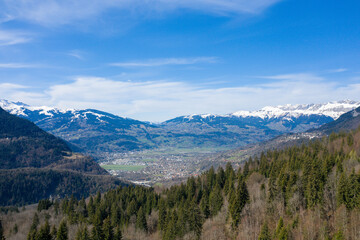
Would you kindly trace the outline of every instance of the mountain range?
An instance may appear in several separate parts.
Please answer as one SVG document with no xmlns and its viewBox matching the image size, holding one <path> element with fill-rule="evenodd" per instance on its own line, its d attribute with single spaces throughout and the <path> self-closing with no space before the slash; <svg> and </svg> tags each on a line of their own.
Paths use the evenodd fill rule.
<svg viewBox="0 0 360 240">
<path fill-rule="evenodd" d="M 269 140 L 234 149 L 214 155 L 212 157 L 213 162 L 221 163 L 223 160 L 234 159 L 239 162 L 246 161 L 249 157 L 258 156 L 263 152 L 271 150 L 282 149 L 293 146 L 298 145 L 305 144 L 312 140 L 320 139 L 333 133 L 337 133 L 341 132 L 345 133 L 360 128 L 360 107 L 359 107 L 343 114 L 333 121 L 325 124 L 318 128 L 309 129 L 309 130 L 305 132 L 295 133 L 290 133 L 281 135 Z"/>
<path fill-rule="evenodd" d="M 184 116 L 179 117 L 157 124 L 150 123 L 122 117 L 102 111 L 92 109 L 78 110 L 70 109 L 66 110 L 44 106 L 40 107 L 29 106 L 23 103 L 0 100 L 0 106 L 9 112 L 33 122 L 41 128 L 69 142 L 72 148 L 100 158 L 105 154 L 163 147 L 182 148 L 232 148 L 271 139 L 286 133 L 296 133 L 319 127 L 335 120 L 341 115 L 360 106 L 360 102 L 347 100 L 320 104 L 288 105 L 273 107 L 265 107 L 257 111 L 240 111 L 230 114 L 223 115 L 203 114 Z"/>
</svg>

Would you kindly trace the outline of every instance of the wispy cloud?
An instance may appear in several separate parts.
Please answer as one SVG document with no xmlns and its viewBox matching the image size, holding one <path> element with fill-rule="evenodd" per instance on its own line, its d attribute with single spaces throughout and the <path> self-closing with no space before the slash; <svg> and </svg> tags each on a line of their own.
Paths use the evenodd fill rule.
<svg viewBox="0 0 360 240">
<path fill-rule="evenodd" d="M 41 65 L 33 64 L 14 63 L 0 63 L 0 68 L 18 69 L 23 68 L 37 68 L 42 67 Z"/>
<path fill-rule="evenodd" d="M 5 16 L 11 16 L 17 19 L 27 20 L 44 25 L 49 25 L 70 24 L 74 21 L 79 20 L 85 20 L 100 15 L 110 9 L 128 10 L 133 13 L 137 13 L 169 12 L 178 9 L 189 9 L 216 14 L 235 14 L 246 13 L 255 14 L 259 13 L 265 9 L 282 0 L 184 0 L 180 1 L 176 0 L 151 0 L 147 1 L 137 0 L 91 0 L 93 1 L 81 0 L 74 1 L 66 0 L 57 0 L 47 1 L 29 0 L 25 1 L 21 0 L 4 0 L 0 13 Z"/>
<path fill-rule="evenodd" d="M 123 67 L 153 67 L 157 66 L 174 65 L 189 65 L 203 63 L 214 63 L 218 60 L 217 59 L 216 57 L 197 57 L 193 58 L 168 58 L 154 59 L 150 59 L 143 61 L 137 61 L 123 62 L 113 63 L 109 64 L 112 66 Z"/>
<path fill-rule="evenodd" d="M 0 89 L 4 90 L 8 90 L 23 89 L 28 88 L 28 87 L 23 85 L 10 83 L 0 83 Z"/>
<path fill-rule="evenodd" d="M 324 78 L 318 75 L 311 73 L 294 73 L 290 74 L 285 74 L 266 76 L 259 76 L 258 78 L 270 79 L 274 80 L 278 80 L 297 81 L 319 81 L 324 80 Z"/>
<path fill-rule="evenodd" d="M 346 72 L 349 70 L 345 68 L 338 68 L 336 69 L 331 69 L 326 72 L 329 73 L 339 73 Z"/>
<path fill-rule="evenodd" d="M 84 53 L 82 51 L 78 50 L 72 50 L 66 53 L 66 54 L 75 58 L 76 58 L 80 60 L 84 60 L 84 55 L 83 57 Z"/>
<path fill-rule="evenodd" d="M 31 38 L 26 33 L 14 31 L 10 31 L 0 30 L 0 46 L 5 46 L 19 44 L 25 43 L 31 41 Z"/>
<path fill-rule="evenodd" d="M 50 105 L 65 108 L 94 108 L 137 119 L 152 121 L 162 121 L 177 116 L 198 113 L 216 113 L 220 114 L 229 113 L 241 110 L 255 110 L 270 105 L 309 103 L 318 103 L 336 100 L 348 99 L 359 100 L 360 83 L 350 84 L 341 84 L 327 80 L 319 81 L 298 80 L 274 79 L 265 84 L 261 84 L 223 88 L 215 88 L 204 85 L 196 85 L 184 82 L 160 81 L 131 82 L 125 81 L 117 81 L 112 79 L 93 77 L 79 77 L 68 83 L 54 85 L 39 93 L 32 89 L 12 88 L 10 84 L 6 89 L 0 86 L 0 93 L 3 98 L 8 98 L 15 101 L 21 101 L 33 105 L 43 105 L 44 100 Z"/>
</svg>

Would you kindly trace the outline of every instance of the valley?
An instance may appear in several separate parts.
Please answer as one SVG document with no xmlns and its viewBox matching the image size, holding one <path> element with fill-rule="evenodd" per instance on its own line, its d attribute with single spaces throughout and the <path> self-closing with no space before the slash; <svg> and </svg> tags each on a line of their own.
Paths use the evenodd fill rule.
<svg viewBox="0 0 360 240">
<path fill-rule="evenodd" d="M 81 110 L 67 109 L 67 110 L 48 107 L 34 107 L 1 99 L 0 106 L 9 112 L 33 122 L 43 129 L 68 141 L 72 150 L 94 157 L 100 165 L 112 175 L 124 180 L 151 186 L 176 183 L 190 176 L 196 176 L 211 166 L 223 166 L 225 157 L 237 166 L 250 157 L 280 146 L 288 146 L 297 142 L 321 137 L 325 133 L 302 133 L 319 127 L 338 119 L 341 115 L 360 106 L 360 102 L 346 100 L 321 104 L 295 105 L 288 105 L 273 107 L 265 107 L 257 111 L 241 111 L 224 115 L 202 114 L 178 117 L 161 123 L 155 124 L 122 117 L 98 110 L 90 109 Z"/>
<path fill-rule="evenodd" d="M 191 176 L 196 176 L 216 163 L 210 158 L 219 152 L 229 150 L 224 148 L 211 149 L 207 148 L 185 149 L 162 148 L 158 149 L 146 150 L 114 154 L 108 156 L 108 160 L 102 160 L 99 165 L 108 170 L 113 175 L 136 183 L 143 182 L 147 185 L 167 184 L 179 182 Z"/>
</svg>

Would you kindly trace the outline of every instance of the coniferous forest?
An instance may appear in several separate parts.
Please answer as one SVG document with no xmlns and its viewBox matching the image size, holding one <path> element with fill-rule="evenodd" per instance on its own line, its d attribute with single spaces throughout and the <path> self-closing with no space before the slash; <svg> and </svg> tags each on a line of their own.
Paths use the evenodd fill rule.
<svg viewBox="0 0 360 240">
<path fill-rule="evenodd" d="M 212 168 L 198 177 L 192 177 L 182 184 L 162 189 L 156 189 L 137 186 L 120 187 L 102 194 L 98 193 L 87 199 L 76 199 L 73 195 L 57 201 L 46 199 L 40 201 L 35 210 L 19 209 L 2 214 L 2 219 L 12 219 L 4 222 L 0 232 L 10 239 L 18 239 L 20 233 L 25 234 L 28 240 L 47 239 L 90 239 L 94 240 L 105 239 L 231 239 L 360 239 L 359 223 L 360 219 L 360 160 L 359 156 L 360 144 L 360 129 L 349 133 L 332 134 L 327 138 L 313 141 L 306 145 L 295 146 L 281 150 L 272 150 L 250 159 L 240 169 L 233 169 L 230 163 L 216 169 Z M 28 213 L 28 223 L 20 223 L 15 219 L 22 214 Z"/>
</svg>

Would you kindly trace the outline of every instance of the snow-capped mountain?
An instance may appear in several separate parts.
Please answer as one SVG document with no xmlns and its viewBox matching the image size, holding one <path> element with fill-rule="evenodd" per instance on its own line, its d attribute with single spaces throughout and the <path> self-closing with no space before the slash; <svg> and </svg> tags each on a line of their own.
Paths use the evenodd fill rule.
<svg viewBox="0 0 360 240">
<path fill-rule="evenodd" d="M 0 107 L 13 114 L 29 120 L 33 122 L 41 128 L 53 134 L 66 140 L 78 149 L 84 150 L 88 154 L 96 155 L 101 152 L 134 150 L 149 147 L 142 139 L 147 137 L 147 129 L 156 128 L 150 124 L 132 119 L 120 117 L 106 112 L 92 109 L 79 110 L 69 109 L 60 109 L 46 106 L 38 107 L 30 106 L 20 102 L 13 102 L 5 100 L 0 100 Z"/>
<path fill-rule="evenodd" d="M 121 151 L 138 150 L 157 147 L 208 147 L 212 148 L 219 147 L 231 148 L 270 139 L 285 133 L 295 133 L 304 132 L 310 129 L 317 128 L 336 119 L 341 115 L 360 106 L 360 102 L 348 101 L 331 102 L 323 104 L 289 105 L 270 107 L 265 107 L 257 111 L 239 111 L 231 114 L 221 115 L 208 114 L 184 116 L 171 119 L 160 124 L 152 124 L 118 116 L 98 110 L 90 109 L 81 110 L 67 109 L 66 110 L 48 107 L 33 107 L 20 102 L 15 102 L 0 100 L 0 106 L 9 112 L 32 121 L 45 130 L 68 141 L 73 145 L 92 155 L 98 156 L 104 153 L 112 153 Z"/>
<path fill-rule="evenodd" d="M 264 119 L 268 119 L 281 118 L 286 119 L 297 118 L 302 116 L 321 115 L 325 116 L 330 117 L 335 120 L 343 114 L 356 108 L 360 106 L 360 101 L 342 100 L 344 101 L 335 101 L 322 104 L 303 104 L 291 105 L 291 104 L 275 106 L 266 106 L 259 110 L 255 111 L 245 111 L 241 110 L 233 113 L 224 115 L 206 114 L 195 114 L 182 117 L 185 119 L 192 120 L 199 117 L 204 119 L 208 118 L 221 117 L 238 117 L 245 118 L 252 117 Z"/>
<path fill-rule="evenodd" d="M 239 111 L 234 113 L 223 115 L 206 114 L 192 115 L 179 117 L 166 121 L 162 125 L 171 130 L 182 131 L 187 128 L 189 132 L 206 132 L 210 129 L 219 129 L 233 131 L 239 131 L 243 132 L 252 129 L 261 130 L 265 131 L 266 137 L 286 133 L 292 133 L 303 132 L 313 128 L 317 128 L 336 119 L 343 114 L 360 106 L 360 102 L 345 100 L 346 101 L 331 102 L 322 104 L 286 105 L 273 107 L 269 106 L 263 108 L 257 111 Z"/>
<path fill-rule="evenodd" d="M 335 120 L 343 114 L 356 108 L 360 106 L 360 102 L 347 100 L 343 101 L 338 101 L 330 102 L 323 104 L 313 104 L 291 105 L 291 104 L 273 107 L 269 106 L 265 107 L 260 110 L 256 111 L 239 111 L 229 115 L 240 117 L 258 117 L 263 119 L 280 118 L 297 118 L 301 116 L 320 115 L 328 116 Z"/>
</svg>

